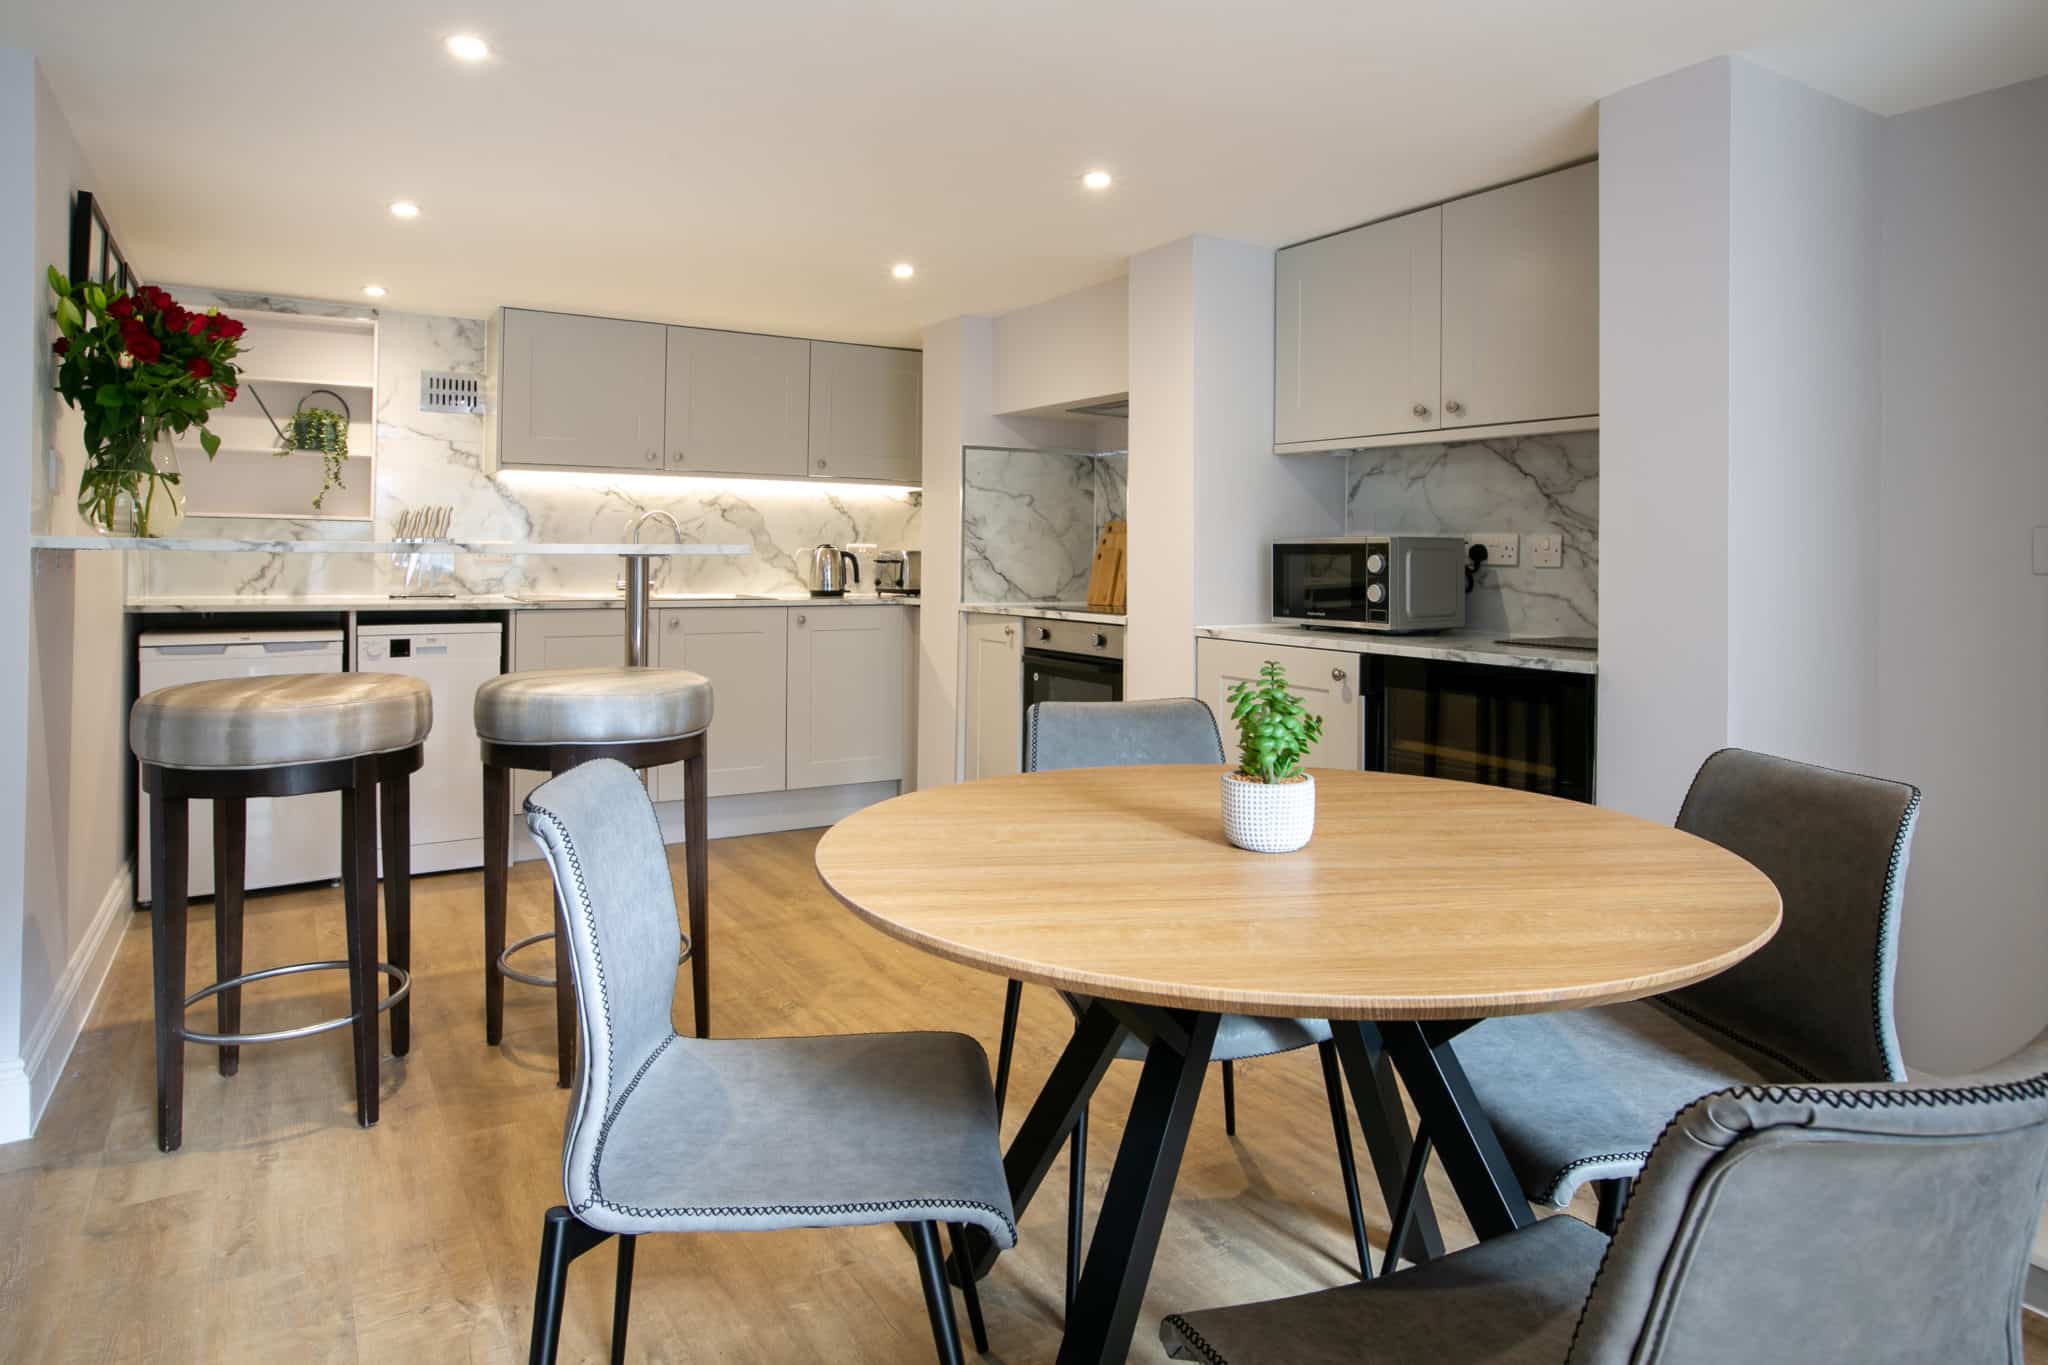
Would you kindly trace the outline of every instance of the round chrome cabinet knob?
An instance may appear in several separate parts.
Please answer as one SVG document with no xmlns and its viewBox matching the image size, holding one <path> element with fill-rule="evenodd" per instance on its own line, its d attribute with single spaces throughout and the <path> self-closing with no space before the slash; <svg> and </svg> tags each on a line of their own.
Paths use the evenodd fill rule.
<svg viewBox="0 0 2048 1365">
<path fill-rule="evenodd" d="M 1430 411 L 1429 407 L 1425 404 L 1419 402 L 1414 404 L 1411 410 L 1413 416 L 1419 419 L 1428 418 Z"/>
<path fill-rule="evenodd" d="M 1378 583 L 1368 584 L 1365 593 L 1366 598 L 1369 603 L 1376 604 L 1382 603 L 1386 596 L 1386 591 L 1384 586 Z"/>
<path fill-rule="evenodd" d="M 1444 405 L 1444 410 L 1448 415 L 1457 416 L 1462 415 L 1464 411 L 1463 404 L 1456 400 L 1447 400 Z"/>
<path fill-rule="evenodd" d="M 1348 675 L 1346 671 L 1342 668 L 1332 668 L 1331 675 L 1333 681 L 1340 682 L 1344 681 Z"/>
<path fill-rule="evenodd" d="M 1368 574 L 1377 575 L 1384 573 L 1387 561 L 1383 555 L 1376 552 L 1368 554 L 1365 564 Z"/>
</svg>

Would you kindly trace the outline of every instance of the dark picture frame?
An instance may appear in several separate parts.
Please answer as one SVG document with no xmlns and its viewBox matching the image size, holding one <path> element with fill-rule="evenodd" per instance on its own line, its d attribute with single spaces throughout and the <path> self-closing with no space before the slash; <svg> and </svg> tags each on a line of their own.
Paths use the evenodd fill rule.
<svg viewBox="0 0 2048 1365">
<path fill-rule="evenodd" d="M 128 292 L 141 282 L 120 250 L 96 198 L 90 191 L 78 191 L 71 218 L 69 276 L 74 285 L 95 281 L 113 292 Z"/>
</svg>

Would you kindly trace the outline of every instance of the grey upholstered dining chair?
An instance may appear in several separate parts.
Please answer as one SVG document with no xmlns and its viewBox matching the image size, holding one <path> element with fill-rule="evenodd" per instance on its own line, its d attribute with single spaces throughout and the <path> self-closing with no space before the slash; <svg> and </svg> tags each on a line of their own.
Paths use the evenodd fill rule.
<svg viewBox="0 0 2048 1365">
<path fill-rule="evenodd" d="M 1600 1226 L 1610 1232 L 1652 1142 L 1669 1113 L 1703 1093 L 1733 1084 L 1905 1081 L 1894 1024 L 1893 983 L 1901 893 L 1921 794 L 1912 786 L 1729 748 L 1707 758 L 1683 803 L 1676 826 L 1733 851 L 1761 869 L 1778 886 L 1783 906 L 1782 927 L 1761 950 L 1716 977 L 1643 1003 L 1488 1020 L 1458 1037 L 1454 1049 L 1530 1200 L 1561 1208 L 1583 1182 L 1597 1181 Z M 1418 1141 L 1415 1160 L 1427 1160 L 1427 1145 Z"/>
<path fill-rule="evenodd" d="M 1002 1164 L 986 1057 L 974 1039 L 947 1032 L 743 1040 L 682 1037 L 670 1023 L 680 939 L 668 862 L 652 804 L 631 769 L 604 758 L 575 768 L 538 787 L 525 801 L 526 822 L 549 863 L 562 904 L 583 1040 L 562 1154 L 566 1205 L 548 1210 L 544 1224 L 532 1343 L 536 1363 L 555 1359 L 568 1263 L 604 1240 L 620 1237 L 611 1358 L 622 1360 L 636 1237 L 648 1233 L 902 1224 L 915 1250 L 938 1356 L 945 1363 L 962 1358 L 936 1230 L 946 1224 L 957 1248 L 965 1225 L 980 1227 L 1001 1248 L 1015 1245 L 1014 1217 Z M 978 1349 L 987 1347 L 972 1278 L 962 1287 Z"/>
<path fill-rule="evenodd" d="M 1027 711 L 1024 762 L 1025 771 L 1162 764 L 1221 764 L 1226 757 L 1217 723 L 1206 702 L 1190 699 L 1100 703 L 1042 702 Z M 1370 1263 L 1340 1074 L 1327 1022 L 1224 1015 L 1216 1037 L 1212 1059 L 1222 1064 L 1225 1131 L 1235 1135 L 1234 1062 L 1315 1045 L 1319 1049 L 1344 1192 L 1361 1273 L 1370 1274 Z M 1067 1261 L 1067 1302 L 1071 1305 L 1080 1269 L 1087 1138 L 1087 1111 L 1085 1105 L 1071 1137 Z M 1003 1103 L 1013 1047 L 1022 984 L 1011 980 L 1007 991 L 997 1073 L 998 1104 Z M 1143 1061 L 1147 1050 L 1142 1040 L 1126 1035 L 1118 1059 Z M 1085 997 L 1060 993 L 1077 1018 L 1091 1003 Z"/>
<path fill-rule="evenodd" d="M 1214 1365 L 1485 1362 L 1489 1365 L 1723 1365 L 1723 1361 L 2018 1362 L 2024 1358 L 2019 1324 L 2020 1296 L 2048 1179 L 2048 1048 L 2039 1042 L 1996 1072 L 1944 1087 L 1738 1087 L 1690 1102 L 1655 1141 L 1627 1213 L 1612 1241 L 1567 1213 L 1378 1280 L 1281 1300 L 1167 1316 L 1160 1331 L 1170 1356 Z"/>
</svg>

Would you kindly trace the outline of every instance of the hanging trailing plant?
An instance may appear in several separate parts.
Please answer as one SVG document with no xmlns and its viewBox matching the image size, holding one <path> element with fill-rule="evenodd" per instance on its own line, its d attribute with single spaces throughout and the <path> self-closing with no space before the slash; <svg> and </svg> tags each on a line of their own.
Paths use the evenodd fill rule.
<svg viewBox="0 0 2048 1365">
<path fill-rule="evenodd" d="M 311 504 L 315 510 L 321 509 L 327 492 L 334 488 L 346 488 L 342 476 L 347 463 L 349 415 L 324 408 L 302 408 L 292 414 L 282 431 L 283 440 L 277 454 L 281 457 L 300 452 L 317 452 L 323 457 L 323 483 Z"/>
</svg>

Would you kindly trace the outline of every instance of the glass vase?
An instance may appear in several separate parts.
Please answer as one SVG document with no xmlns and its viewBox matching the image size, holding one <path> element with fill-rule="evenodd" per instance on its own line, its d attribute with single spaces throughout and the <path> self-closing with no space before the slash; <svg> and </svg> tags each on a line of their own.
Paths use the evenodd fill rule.
<svg viewBox="0 0 2048 1365">
<path fill-rule="evenodd" d="M 81 518 L 102 535 L 148 537 L 172 533 L 184 520 L 184 499 L 176 449 L 168 433 L 135 432 L 110 440 L 89 458 L 81 479 L 77 505 Z"/>
</svg>

